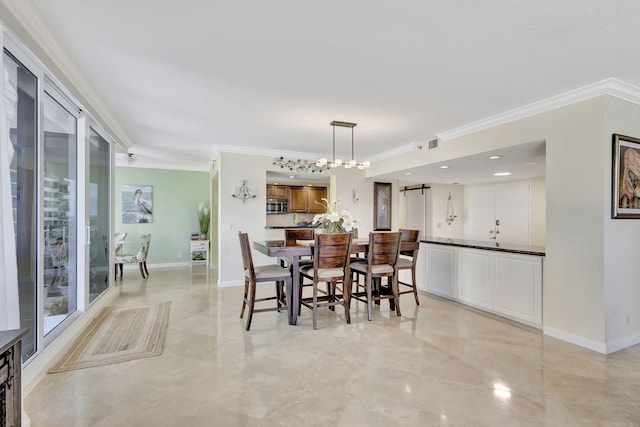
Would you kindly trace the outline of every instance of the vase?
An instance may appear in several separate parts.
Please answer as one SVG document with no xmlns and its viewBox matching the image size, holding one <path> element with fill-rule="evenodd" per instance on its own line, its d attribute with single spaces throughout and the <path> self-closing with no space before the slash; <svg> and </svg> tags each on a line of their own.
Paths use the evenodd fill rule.
<svg viewBox="0 0 640 427">
<path fill-rule="evenodd" d="M 345 233 L 346 231 L 340 222 L 331 222 L 329 223 L 324 225 L 323 228 L 323 233 L 328 234 Z"/>
<path fill-rule="evenodd" d="M 206 233 L 201 233 L 200 241 L 201 240 L 208 240 L 208 234 Z"/>
</svg>

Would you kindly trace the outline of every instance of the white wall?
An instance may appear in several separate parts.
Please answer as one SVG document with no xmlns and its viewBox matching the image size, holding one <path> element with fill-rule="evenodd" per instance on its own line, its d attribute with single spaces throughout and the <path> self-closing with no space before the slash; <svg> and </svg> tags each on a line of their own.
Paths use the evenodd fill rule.
<svg viewBox="0 0 640 427">
<path fill-rule="evenodd" d="M 430 188 L 427 192 L 427 197 L 428 209 L 432 224 L 431 237 L 460 239 L 464 238 L 465 208 L 465 197 L 464 186 L 460 185 L 444 184 L 430 184 Z M 456 208 L 458 217 L 449 225 L 445 221 L 446 215 L 448 195 L 451 194 L 452 200 L 452 205 Z"/>
<path fill-rule="evenodd" d="M 546 246 L 546 177 L 531 178 L 531 245 L 536 246 Z"/>
<path fill-rule="evenodd" d="M 640 138 L 640 106 L 608 96 L 605 100 L 605 118 L 603 142 L 604 149 L 602 154 L 605 162 L 603 194 L 604 202 L 600 208 L 603 217 L 605 241 L 604 253 L 605 265 L 604 279 L 605 287 L 606 342 L 608 351 L 614 351 L 640 342 L 640 283 L 638 271 L 638 254 L 640 254 L 640 219 L 611 219 L 612 180 L 612 134 L 615 133 Z"/>
</svg>

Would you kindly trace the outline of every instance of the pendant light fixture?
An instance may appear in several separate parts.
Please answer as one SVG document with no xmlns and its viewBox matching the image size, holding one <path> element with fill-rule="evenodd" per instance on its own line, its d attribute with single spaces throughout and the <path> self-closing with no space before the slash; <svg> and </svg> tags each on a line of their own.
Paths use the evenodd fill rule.
<svg viewBox="0 0 640 427">
<path fill-rule="evenodd" d="M 330 162 L 325 158 L 320 159 L 315 163 L 319 168 L 327 165 L 331 167 L 338 167 L 344 164 L 345 168 L 351 168 L 356 166 L 360 169 L 364 169 L 370 167 L 370 162 L 366 161 L 359 163 L 355 160 L 354 145 L 354 128 L 357 124 L 356 123 L 339 121 L 333 121 L 329 124 L 333 127 L 333 144 L 332 161 Z M 335 126 L 351 128 L 351 160 L 343 163 L 342 159 L 336 159 L 335 152 Z"/>
</svg>

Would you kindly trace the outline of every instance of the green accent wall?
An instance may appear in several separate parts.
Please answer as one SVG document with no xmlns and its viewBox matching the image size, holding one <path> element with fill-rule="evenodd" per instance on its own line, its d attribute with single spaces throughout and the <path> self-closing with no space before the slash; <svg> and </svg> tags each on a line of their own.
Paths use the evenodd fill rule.
<svg viewBox="0 0 640 427">
<path fill-rule="evenodd" d="M 115 208 L 114 232 L 128 232 L 123 251 L 129 254 L 136 254 L 140 247 L 140 235 L 151 233 L 151 242 L 147 260 L 148 264 L 178 263 L 189 261 L 190 237 L 192 232 L 199 232 L 197 217 L 198 206 L 201 202 L 210 203 L 209 172 L 124 167 L 115 167 Z M 148 224 L 122 224 L 122 184 L 131 185 L 152 185 L 152 195 L 153 222 Z"/>
</svg>

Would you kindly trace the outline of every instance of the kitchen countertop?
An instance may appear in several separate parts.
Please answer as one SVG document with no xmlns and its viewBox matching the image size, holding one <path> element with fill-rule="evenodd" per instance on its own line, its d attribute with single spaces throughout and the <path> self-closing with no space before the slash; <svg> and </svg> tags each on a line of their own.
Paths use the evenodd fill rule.
<svg viewBox="0 0 640 427">
<path fill-rule="evenodd" d="M 427 243 L 461 247 L 498 251 L 530 255 L 545 256 L 545 247 L 541 246 L 523 245 L 494 242 L 473 241 L 461 239 L 457 239 L 433 237 L 428 236 L 421 239 L 421 243 Z"/>
<path fill-rule="evenodd" d="M 310 225 L 302 226 L 294 225 L 291 225 L 287 226 L 265 226 L 265 229 L 288 229 L 301 228 L 299 229 L 308 228 L 317 228 L 319 227 Z"/>
</svg>

